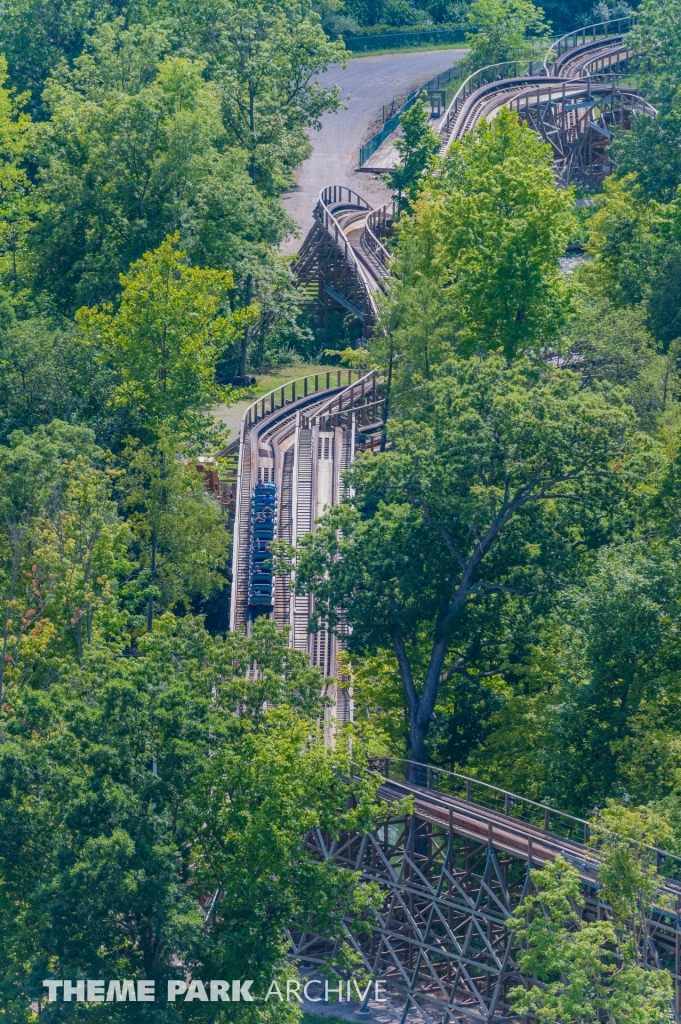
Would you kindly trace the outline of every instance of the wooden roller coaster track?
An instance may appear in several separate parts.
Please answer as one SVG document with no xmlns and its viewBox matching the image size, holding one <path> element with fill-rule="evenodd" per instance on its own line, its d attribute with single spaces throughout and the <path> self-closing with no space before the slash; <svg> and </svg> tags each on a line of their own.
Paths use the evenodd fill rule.
<svg viewBox="0 0 681 1024">
<path fill-rule="evenodd" d="M 430 767 L 383 759 L 375 766 L 381 777 L 378 796 L 391 803 L 405 795 L 413 799 L 413 813 L 393 815 L 370 835 L 312 833 L 308 843 L 314 855 L 356 871 L 379 885 L 384 901 L 368 933 L 358 935 L 346 921 L 346 934 L 370 975 L 388 983 L 388 1009 L 400 1024 L 414 1018 L 433 1024 L 516 1021 L 507 996 L 513 986 L 527 982 L 518 971 L 508 918 L 533 886 L 530 870 L 562 855 L 578 869 L 585 897 L 585 916 L 593 919 L 609 913 L 598 894 L 598 856 L 588 843 L 589 822 L 466 777 Z M 249 630 L 256 614 L 266 613 L 289 632 L 289 644 L 306 653 L 327 677 L 334 704 L 329 713 L 329 728 L 352 717 L 352 694 L 339 671 L 338 654 L 343 645 L 343 630 L 307 632 L 315 598 L 295 593 L 288 577 L 273 579 L 270 607 L 253 607 L 249 590 L 249 554 L 253 541 L 253 488 L 259 482 L 274 486 L 276 493 L 275 539 L 294 544 L 313 529 L 324 508 L 340 501 L 344 493 L 343 473 L 359 452 L 376 449 L 384 418 L 384 382 L 380 374 L 335 370 L 298 379 L 254 402 L 244 414 L 240 435 L 224 453 L 238 457 L 230 628 Z M 611 169 L 606 149 L 613 127 L 628 127 L 635 113 L 656 113 L 620 75 L 628 59 L 624 23 L 608 22 L 562 37 L 541 62 L 512 62 L 480 70 L 462 83 L 440 123 L 443 153 L 483 118 L 492 118 L 506 105 L 552 146 L 558 182 L 593 184 Z M 321 190 L 315 211 L 315 224 L 302 245 L 293 269 L 302 283 L 315 290 L 324 323 L 330 309 L 341 309 L 359 319 L 367 336 L 378 316 L 378 297 L 389 275 L 390 255 L 386 245 L 395 211 L 392 203 L 375 210 L 354 190 L 338 185 Z M 647 966 L 669 968 L 674 979 L 673 1019 L 681 1023 L 681 859 L 654 850 L 673 907 L 653 913 L 644 951 Z M 320 971 L 331 948 L 317 934 L 292 934 L 293 956 L 305 971 Z"/>
<path fill-rule="evenodd" d="M 624 18 L 592 25 L 569 34 L 554 43 L 542 60 L 509 61 L 479 69 L 463 81 L 438 125 L 441 137 L 441 156 L 484 118 L 493 119 L 504 106 L 517 112 L 520 120 L 541 136 L 553 151 L 555 176 L 562 187 L 574 183 L 587 188 L 595 187 L 614 167 L 607 149 L 615 128 L 629 128 L 635 114 L 655 115 L 655 109 L 640 96 L 637 87 L 623 77 L 630 55 L 626 40 L 630 19 Z M 360 319 L 365 337 L 369 335 L 378 315 L 376 298 L 389 276 L 390 255 L 385 243 L 390 234 L 394 210 L 392 202 L 375 211 L 360 194 L 344 186 L 328 186 L 319 194 L 313 227 L 304 241 L 293 269 L 301 282 L 315 287 L 323 326 L 327 327 L 329 310 L 340 308 Z"/>
<path fill-rule="evenodd" d="M 585 920 L 607 917 L 609 909 L 598 893 L 599 853 L 588 845 L 590 822 L 477 780 L 429 766 L 391 759 L 379 759 L 375 765 L 380 778 L 379 797 L 391 804 L 408 795 L 413 799 L 413 813 L 392 815 L 368 836 L 350 832 L 333 837 L 318 830 L 308 838 L 309 847 L 315 856 L 360 873 L 363 879 L 377 884 L 384 898 L 368 932 L 358 931 L 348 917 L 344 935 L 358 953 L 368 975 L 387 984 L 388 1009 L 395 1020 L 420 1019 L 432 1024 L 520 1023 L 509 1005 L 509 989 L 526 983 L 516 964 L 517 945 L 507 920 L 534 887 L 529 868 L 542 866 L 560 855 L 578 870 L 582 885 Z M 674 979 L 675 993 L 669 1016 L 681 1020 L 681 859 L 656 848 L 647 848 L 663 877 L 667 907 L 651 913 L 643 958 L 650 969 L 667 968 Z M 325 959 L 337 949 L 315 934 L 300 933 L 292 936 L 294 956 L 307 974 L 323 974 Z"/>
</svg>

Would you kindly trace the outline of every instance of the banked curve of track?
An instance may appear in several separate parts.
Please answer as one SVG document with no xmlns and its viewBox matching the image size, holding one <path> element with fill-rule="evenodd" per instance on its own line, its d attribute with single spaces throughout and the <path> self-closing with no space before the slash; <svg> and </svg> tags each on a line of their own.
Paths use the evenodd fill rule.
<svg viewBox="0 0 681 1024">
<path fill-rule="evenodd" d="M 312 662 L 334 677 L 338 643 L 324 632 L 310 637 L 306 630 L 314 599 L 293 595 L 289 581 L 271 579 L 264 588 L 272 603 L 252 604 L 248 573 L 253 571 L 253 494 L 257 482 L 274 484 L 277 506 L 272 537 L 294 543 L 311 529 L 325 505 L 338 503 L 343 493 L 342 474 L 360 450 L 374 444 L 381 427 L 381 381 L 374 375 L 366 375 L 362 384 L 351 371 L 336 372 L 305 377 L 256 401 L 245 413 L 239 438 L 227 450 L 238 457 L 230 628 L 247 628 L 255 615 L 266 612 L 290 630 L 290 645 L 309 652 Z M 561 111 L 563 132 L 577 131 L 582 111 L 592 118 L 597 103 L 606 108 L 605 97 L 614 95 L 613 69 L 618 69 L 627 54 L 623 26 L 603 23 L 558 41 L 544 60 L 522 65 L 515 61 L 479 70 L 462 82 L 439 125 L 444 149 L 486 117 L 491 119 L 506 105 L 518 110 L 521 118 L 535 127 L 538 113 Z M 362 195 L 345 186 L 331 185 L 320 192 L 315 211 L 315 223 L 292 267 L 302 281 L 313 283 L 327 302 L 336 303 L 362 320 L 367 335 L 378 318 L 378 295 L 389 277 L 390 255 L 385 243 L 394 213 L 393 203 L 374 210 Z M 336 398 L 341 403 L 332 416 L 321 413 Z M 634 95 L 634 89 L 620 89 L 619 97 Z M 638 97 L 639 109 L 655 113 Z M 334 271 L 323 277 L 321 266 Z"/>
<path fill-rule="evenodd" d="M 451 145 L 473 129 L 484 118 L 491 120 L 504 106 L 517 110 L 521 118 L 554 145 L 557 179 L 566 185 L 582 150 L 594 155 L 593 137 L 603 152 L 615 123 L 629 123 L 633 112 L 655 116 L 656 110 L 639 96 L 635 87 L 620 83 L 619 73 L 629 57 L 625 32 L 630 20 L 619 19 L 582 28 L 555 41 L 543 60 L 505 62 L 477 70 L 463 81 L 437 126 L 442 138 L 440 154 L 444 156 Z M 374 210 L 363 196 L 345 186 L 331 185 L 320 192 L 314 219 L 349 265 L 362 294 L 362 301 L 351 305 L 362 312 L 366 327 L 378 317 L 376 298 L 389 276 L 390 254 L 385 244 L 394 213 L 394 202 Z M 309 255 L 304 244 L 294 271 L 302 270 Z"/>
</svg>

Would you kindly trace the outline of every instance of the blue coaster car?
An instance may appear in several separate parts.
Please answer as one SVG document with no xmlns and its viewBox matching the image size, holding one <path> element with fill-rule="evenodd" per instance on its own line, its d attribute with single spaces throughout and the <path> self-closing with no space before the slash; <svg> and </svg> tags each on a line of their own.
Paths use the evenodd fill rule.
<svg viewBox="0 0 681 1024">
<path fill-rule="evenodd" d="M 275 539 L 277 491 L 276 484 L 268 483 L 257 483 L 253 490 L 251 509 L 251 543 L 249 573 L 249 591 L 248 602 L 250 606 L 261 608 L 270 608 L 273 603 L 273 560 L 270 543 Z"/>
</svg>

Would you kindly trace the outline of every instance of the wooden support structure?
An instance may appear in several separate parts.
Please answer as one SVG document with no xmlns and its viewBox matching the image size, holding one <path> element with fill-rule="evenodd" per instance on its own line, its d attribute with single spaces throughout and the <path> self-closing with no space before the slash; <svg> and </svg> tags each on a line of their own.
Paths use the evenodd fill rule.
<svg viewBox="0 0 681 1024">
<path fill-rule="evenodd" d="M 473 779 L 421 765 L 383 758 L 375 760 L 383 780 L 377 795 L 390 804 L 410 793 L 414 801 L 414 814 L 396 814 L 367 836 L 353 833 L 334 837 L 317 830 L 307 838 L 313 856 L 361 873 L 363 879 L 377 884 L 384 898 L 368 930 L 361 932 L 347 918 L 347 936 L 371 978 L 386 982 L 387 1007 L 395 1021 L 418 1020 L 433 1024 L 503 1024 L 520 1023 L 508 1001 L 509 989 L 533 981 L 521 975 L 515 957 L 517 947 L 507 920 L 534 887 L 530 868 L 539 867 L 561 855 L 577 868 L 582 882 L 585 920 L 607 918 L 609 908 L 598 898 L 598 852 L 583 845 L 588 822 Z M 675 981 L 674 1018 L 678 1023 L 681 1006 L 679 959 L 681 948 L 681 858 L 651 850 L 660 862 L 674 909 L 655 911 L 650 922 L 650 939 L 644 955 L 650 969 L 667 968 Z M 314 932 L 294 934 L 292 954 L 304 972 L 321 972 L 330 946 Z M 550 820 L 551 831 L 542 827 Z"/>
</svg>

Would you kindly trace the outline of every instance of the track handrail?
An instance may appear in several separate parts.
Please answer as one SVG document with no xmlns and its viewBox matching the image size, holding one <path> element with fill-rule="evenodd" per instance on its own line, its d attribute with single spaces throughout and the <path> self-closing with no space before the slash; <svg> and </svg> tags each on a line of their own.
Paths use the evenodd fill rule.
<svg viewBox="0 0 681 1024">
<path fill-rule="evenodd" d="M 630 14 L 616 19 L 611 19 L 588 26 L 585 26 L 566 34 L 553 42 L 546 52 L 543 63 L 546 68 L 554 64 L 566 53 L 589 42 L 595 41 L 600 34 L 604 39 L 609 35 L 614 37 L 624 34 L 630 28 L 635 17 L 635 11 Z M 601 33 L 595 31 L 600 28 L 606 29 L 610 26 L 617 26 L 615 31 L 609 32 L 605 30 Z M 573 46 L 568 46 L 568 40 L 577 39 L 581 35 L 581 42 L 575 42 Z M 592 39 L 587 39 L 586 34 L 592 32 Z M 555 53 L 553 60 L 550 56 Z"/>
<path fill-rule="evenodd" d="M 306 397 L 329 390 L 343 387 L 342 376 L 347 374 L 347 386 L 352 385 L 352 375 L 356 373 L 358 380 L 361 375 L 361 371 L 348 368 L 337 369 L 322 373 L 310 374 L 294 379 L 256 399 L 245 411 L 242 417 L 240 432 L 241 443 L 244 443 L 246 434 L 250 428 L 280 410 Z M 326 378 L 326 386 L 319 388 L 320 378 Z M 311 389 L 308 382 L 314 382 L 314 390 Z M 285 394 L 289 388 L 291 392 L 289 399 Z M 336 378 L 337 383 L 331 383 L 331 378 Z"/>
<path fill-rule="evenodd" d="M 357 206 L 370 212 L 372 208 L 366 200 L 358 193 L 346 186 L 339 186 L 333 185 L 321 190 L 319 194 L 318 208 L 321 222 L 328 233 L 334 240 L 337 247 L 341 250 L 346 261 L 352 265 L 363 284 L 372 313 L 376 318 L 378 311 L 372 293 L 367 273 L 348 240 L 339 221 L 329 207 L 344 204 L 343 193 L 347 193 L 347 203 L 351 206 Z"/>
<path fill-rule="evenodd" d="M 309 424 L 318 423 L 331 416 L 353 408 L 354 398 L 363 397 L 367 390 L 366 386 L 371 381 L 372 388 L 367 389 L 374 390 L 381 375 L 374 369 L 366 372 L 353 384 L 349 383 L 345 389 L 335 395 L 324 405 L 314 410 L 314 415 L 309 418 Z M 345 406 L 344 401 L 349 394 L 350 402 Z M 358 387 L 360 392 L 357 397 L 354 392 Z"/>
<path fill-rule="evenodd" d="M 403 785 L 423 788 L 420 782 L 411 782 L 407 777 L 414 768 L 425 780 L 425 788 L 438 793 L 435 784 L 439 776 L 456 780 L 464 784 L 465 796 L 456 798 L 475 805 L 485 807 L 484 803 L 472 799 L 474 787 L 479 787 L 503 798 L 504 809 L 500 811 L 494 807 L 487 808 L 513 820 L 512 809 L 519 804 L 542 812 L 544 819 L 543 832 L 558 839 L 570 840 L 570 837 L 551 830 L 551 818 L 563 820 L 580 827 L 583 838 L 579 843 L 584 846 L 588 841 L 592 824 L 587 820 L 501 788 L 482 780 L 436 766 L 428 765 L 408 759 L 389 757 L 370 758 L 370 763 L 387 781 L 391 781 L 390 772 L 391 765 L 404 765 L 404 778 L 391 780 Z M 675 866 L 677 874 L 669 879 L 681 882 L 681 857 L 657 847 L 631 839 L 626 840 L 632 844 L 653 854 L 658 869 L 668 862 Z M 609 834 L 615 835 L 611 830 L 602 829 Z M 456 796 L 442 791 L 443 795 Z M 526 823 L 532 825 L 531 820 Z"/>
<path fill-rule="evenodd" d="M 489 65 L 475 71 L 463 81 L 447 108 L 440 130 L 443 140 L 443 149 L 448 148 L 451 126 L 464 103 L 484 85 L 520 78 L 534 78 L 543 74 L 552 75 L 551 68 L 564 54 L 589 41 L 595 41 L 598 37 L 597 29 L 602 28 L 604 41 L 609 35 L 615 38 L 624 32 L 623 26 L 631 24 L 632 16 L 613 19 L 575 30 L 555 41 L 547 51 L 543 59 L 537 60 L 515 60 Z M 567 44 L 569 40 L 580 35 L 583 37 L 581 42 L 572 47 Z M 608 26 L 616 26 L 621 31 L 607 32 Z M 592 32 L 592 40 L 587 40 L 586 35 Z M 555 52 L 554 59 L 550 59 Z"/>
<path fill-rule="evenodd" d="M 605 73 L 603 74 L 590 74 L 578 78 L 542 80 L 542 88 L 549 86 L 554 82 L 557 87 L 564 83 L 570 87 L 566 98 L 574 99 L 585 93 L 592 98 L 609 94 L 617 83 L 628 76 L 617 73 Z M 621 93 L 631 96 L 636 102 L 632 105 L 649 116 L 657 116 L 657 109 L 642 96 L 638 95 L 637 86 L 623 87 Z M 508 106 L 511 111 L 515 108 L 519 110 L 522 103 L 528 94 L 527 90 L 518 94 L 508 100 Z"/>
<path fill-rule="evenodd" d="M 388 264 L 392 257 L 390 252 L 373 229 L 381 222 L 386 223 L 394 218 L 397 207 L 396 200 L 392 200 L 382 206 L 373 210 L 367 218 L 365 230 L 367 244 L 382 266 L 388 271 Z"/>
<path fill-rule="evenodd" d="M 462 104 L 483 86 L 491 83 L 504 81 L 515 78 L 535 77 L 534 69 L 537 65 L 539 70 L 544 71 L 544 62 L 540 60 L 514 60 L 486 66 L 475 71 L 464 80 L 451 101 L 444 116 L 440 131 L 442 136 L 446 136 L 450 127 Z M 496 72 L 504 70 L 513 72 L 510 74 Z M 524 73 L 519 69 L 523 67 L 528 68 Z M 477 78 L 477 84 L 473 88 L 473 83 Z"/>
</svg>

